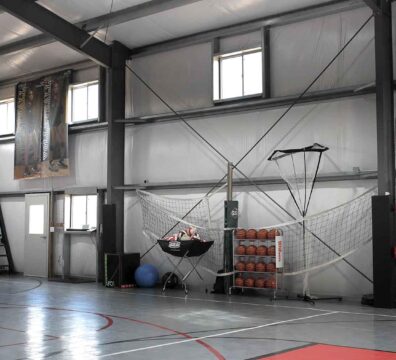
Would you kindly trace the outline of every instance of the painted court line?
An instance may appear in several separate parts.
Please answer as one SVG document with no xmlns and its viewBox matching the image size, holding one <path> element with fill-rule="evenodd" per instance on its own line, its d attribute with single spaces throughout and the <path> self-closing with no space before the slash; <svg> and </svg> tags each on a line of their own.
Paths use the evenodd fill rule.
<svg viewBox="0 0 396 360">
<path fill-rule="evenodd" d="M 346 314 L 355 315 L 374 316 L 385 317 L 396 318 L 396 315 L 386 314 L 372 313 L 358 312 L 337 310 L 325 309 L 309 307 L 305 307 L 291 306 L 272 304 L 273 305 L 265 304 L 255 303 L 232 301 L 228 301 L 209 299 L 185 297 L 181 297 L 164 295 L 149 294 L 145 293 L 125 292 L 121 290 L 110 290 L 122 294 L 140 296 L 145 296 L 163 298 L 177 299 L 185 301 L 195 301 L 208 302 L 229 304 L 236 305 L 244 305 L 264 307 L 281 308 L 303 310 L 307 310 L 319 312 L 330 312 L 335 311 L 339 313 Z"/>
<path fill-rule="evenodd" d="M 303 310 L 309 310 L 319 312 L 330 312 L 335 310 L 310 307 L 288 306 L 284 305 L 255 303 L 248 302 L 228 301 L 211 299 L 197 298 L 177 296 L 161 295 L 144 293 L 138 293 L 130 291 L 126 291 L 111 289 L 84 289 L 84 291 L 99 293 L 107 292 L 109 291 L 114 292 L 125 295 L 144 296 L 150 297 L 176 299 L 181 300 L 186 302 L 191 301 L 202 302 L 221 303 L 235 305 L 244 305 L 264 307 L 292 309 Z M 396 318 L 396 315 L 386 314 L 372 313 L 358 312 L 337 310 L 338 313 L 353 315 L 372 316 L 387 317 L 392 318 Z M 60 284 L 51 283 L 51 287 L 64 287 Z M 19 294 L 11 294 L 14 295 L 21 295 Z"/>
<path fill-rule="evenodd" d="M 259 329 L 267 327 L 279 325 L 296 321 L 304 320 L 336 314 L 339 313 L 336 311 L 331 312 L 319 314 L 303 317 L 274 322 L 268 324 L 264 324 L 252 327 L 234 330 L 205 336 L 189 339 L 171 342 L 169 343 L 161 344 L 139 348 L 117 352 L 97 356 L 100 358 L 116 356 L 135 352 L 148 350 L 182 344 L 196 341 L 201 340 L 238 333 Z"/>
</svg>

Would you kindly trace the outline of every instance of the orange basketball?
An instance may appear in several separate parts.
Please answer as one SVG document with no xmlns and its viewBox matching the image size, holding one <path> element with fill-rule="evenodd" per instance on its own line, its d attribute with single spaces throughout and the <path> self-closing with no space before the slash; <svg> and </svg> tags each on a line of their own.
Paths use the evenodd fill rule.
<svg viewBox="0 0 396 360">
<path fill-rule="evenodd" d="M 252 262 L 248 262 L 246 265 L 246 271 L 250 271 L 251 272 L 255 271 L 256 267 L 256 264 Z"/>
<path fill-rule="evenodd" d="M 255 280 L 255 287 L 260 288 L 264 288 L 265 286 L 265 280 L 261 278 L 259 278 Z"/>
<path fill-rule="evenodd" d="M 276 287 L 276 279 L 272 277 L 273 278 L 268 279 L 265 283 L 265 287 L 275 289 Z"/>
<path fill-rule="evenodd" d="M 248 278 L 244 280 L 244 286 L 249 287 L 254 287 L 254 279 L 252 278 Z"/>
<path fill-rule="evenodd" d="M 246 237 L 246 230 L 244 229 L 237 229 L 235 232 L 235 237 L 238 239 L 245 239 Z"/>
<path fill-rule="evenodd" d="M 235 280 L 235 286 L 243 286 L 244 284 L 244 279 L 241 277 L 237 277 Z"/>
<path fill-rule="evenodd" d="M 246 246 L 242 245 L 239 245 L 236 249 L 237 256 L 238 255 L 245 255 L 246 251 Z"/>
<path fill-rule="evenodd" d="M 271 229 L 269 230 L 267 235 L 268 239 L 273 239 L 275 238 L 276 230 L 277 229 Z"/>
<path fill-rule="evenodd" d="M 271 256 L 275 256 L 276 254 L 276 247 L 273 245 L 269 247 L 268 250 L 268 255 Z"/>
<path fill-rule="evenodd" d="M 245 271 L 245 269 L 246 267 L 244 262 L 240 261 L 241 262 L 237 262 L 235 266 L 235 269 L 238 271 Z"/>
<path fill-rule="evenodd" d="M 255 255 L 256 253 L 257 248 L 256 247 L 255 245 L 249 245 L 246 249 L 246 254 L 249 255 Z"/>
<path fill-rule="evenodd" d="M 265 272 L 266 270 L 266 264 L 262 262 L 258 262 L 256 265 L 256 271 L 259 272 Z"/>
<path fill-rule="evenodd" d="M 249 239 L 256 239 L 257 237 L 257 231 L 254 229 L 250 229 L 248 230 L 247 230 L 246 234 L 246 238 Z"/>
<path fill-rule="evenodd" d="M 267 250 L 268 250 L 266 246 L 262 246 L 262 245 L 257 247 L 256 254 L 259 256 L 266 256 L 267 254 Z"/>
<path fill-rule="evenodd" d="M 267 239 L 268 231 L 265 229 L 260 229 L 257 233 L 257 239 Z"/>
<path fill-rule="evenodd" d="M 266 271 L 269 272 L 273 273 L 276 272 L 276 266 L 274 262 L 270 262 L 272 263 L 268 263 L 266 266 Z"/>
</svg>

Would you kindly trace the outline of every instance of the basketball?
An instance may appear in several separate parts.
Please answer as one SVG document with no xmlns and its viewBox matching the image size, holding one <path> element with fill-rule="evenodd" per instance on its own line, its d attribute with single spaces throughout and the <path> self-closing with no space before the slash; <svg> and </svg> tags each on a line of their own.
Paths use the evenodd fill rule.
<svg viewBox="0 0 396 360">
<path fill-rule="evenodd" d="M 256 267 L 255 263 L 251 262 L 248 262 L 246 265 L 246 271 L 250 271 L 251 272 L 255 271 Z"/>
<path fill-rule="evenodd" d="M 236 249 L 237 256 L 238 255 L 245 255 L 246 251 L 246 246 L 242 245 L 239 245 Z"/>
<path fill-rule="evenodd" d="M 244 280 L 244 286 L 249 287 L 254 287 L 254 279 L 252 278 L 248 278 Z"/>
<path fill-rule="evenodd" d="M 257 237 L 257 231 L 254 229 L 250 229 L 248 230 L 247 230 L 246 234 L 246 238 L 249 239 L 256 239 Z"/>
<path fill-rule="evenodd" d="M 268 239 L 273 239 L 275 238 L 276 230 L 277 229 L 271 229 L 269 230 L 267 235 Z"/>
<path fill-rule="evenodd" d="M 264 288 L 265 286 L 265 280 L 261 278 L 259 278 L 255 280 L 255 287 L 260 288 Z"/>
<path fill-rule="evenodd" d="M 266 266 L 266 268 L 267 272 L 271 272 L 272 273 L 276 272 L 276 266 L 274 262 L 270 262 L 272 263 L 268 263 Z"/>
<path fill-rule="evenodd" d="M 268 255 L 271 256 L 275 256 L 276 254 L 276 247 L 273 245 L 269 247 L 268 250 Z"/>
<path fill-rule="evenodd" d="M 262 262 L 260 262 L 256 264 L 256 271 L 259 272 L 265 272 L 266 270 L 266 264 Z"/>
<path fill-rule="evenodd" d="M 246 267 L 244 262 L 240 261 L 241 262 L 237 262 L 235 266 L 235 269 L 238 271 L 245 271 L 245 269 Z"/>
<path fill-rule="evenodd" d="M 235 286 L 239 286 L 240 287 L 244 285 L 244 279 L 241 277 L 237 277 L 235 280 Z"/>
<path fill-rule="evenodd" d="M 273 278 L 268 279 L 265 284 L 265 287 L 275 289 L 276 287 L 276 279 L 272 277 Z"/>
<path fill-rule="evenodd" d="M 244 229 L 237 229 L 235 232 L 235 237 L 238 239 L 245 239 L 246 237 L 246 230 Z"/>
<path fill-rule="evenodd" d="M 257 247 L 256 255 L 257 254 L 259 256 L 266 256 L 268 250 L 266 246 L 261 246 L 263 245 Z"/>
<path fill-rule="evenodd" d="M 267 239 L 268 231 L 265 229 L 260 229 L 257 233 L 257 239 Z"/>
<path fill-rule="evenodd" d="M 249 255 L 255 255 L 256 253 L 257 248 L 256 247 L 255 245 L 249 245 L 246 249 L 246 254 Z"/>
</svg>

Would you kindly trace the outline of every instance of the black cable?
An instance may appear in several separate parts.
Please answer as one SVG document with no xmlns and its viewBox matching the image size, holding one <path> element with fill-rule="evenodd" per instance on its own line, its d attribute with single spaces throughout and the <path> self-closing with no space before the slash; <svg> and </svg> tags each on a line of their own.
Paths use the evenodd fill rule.
<svg viewBox="0 0 396 360">
<path fill-rule="evenodd" d="M 203 136 L 192 126 L 175 110 L 142 78 L 128 65 L 126 63 L 126 68 L 131 71 L 131 73 L 149 89 L 167 108 L 180 120 L 188 127 L 202 140 L 214 151 L 222 158 L 227 162 L 229 162 L 229 160 L 213 145 Z"/>
</svg>

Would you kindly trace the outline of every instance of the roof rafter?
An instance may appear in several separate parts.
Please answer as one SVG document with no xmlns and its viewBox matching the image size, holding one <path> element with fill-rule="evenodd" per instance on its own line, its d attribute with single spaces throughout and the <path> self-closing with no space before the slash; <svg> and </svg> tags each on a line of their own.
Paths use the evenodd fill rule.
<svg viewBox="0 0 396 360">
<path fill-rule="evenodd" d="M 194 3 L 203 0 L 153 0 L 114 12 L 109 14 L 103 15 L 79 22 L 74 24 L 77 27 L 89 32 L 97 30 L 100 27 L 113 26 L 140 18 L 152 15 L 169 10 Z M 54 38 L 46 34 L 41 34 L 20 40 L 1 46 L 0 47 L 0 55 L 8 54 L 22 50 L 25 50 L 45 45 L 56 41 Z"/>
<path fill-rule="evenodd" d="M 107 67 L 111 67 L 111 48 L 101 41 L 93 37 L 91 38 L 90 34 L 74 25 L 43 7 L 30 0 L 15 0 L 11 1 L 5 0 L 0 0 L 0 7 L 5 11 L 41 31 L 79 52 L 87 56 L 100 65 Z"/>
</svg>

